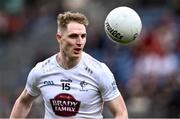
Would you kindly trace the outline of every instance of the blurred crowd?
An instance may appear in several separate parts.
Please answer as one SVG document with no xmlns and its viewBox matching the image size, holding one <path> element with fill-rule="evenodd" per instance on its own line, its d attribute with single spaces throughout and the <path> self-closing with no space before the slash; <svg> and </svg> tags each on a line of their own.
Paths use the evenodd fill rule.
<svg viewBox="0 0 180 119">
<path fill-rule="evenodd" d="M 9 117 L 10 112 L 15 101 L 24 87 L 26 82 L 26 78 L 30 70 L 36 63 L 45 59 L 56 53 L 58 50 L 57 42 L 55 38 L 56 30 L 56 18 L 59 13 L 69 10 L 72 11 L 78 11 L 86 14 L 90 22 L 90 24 L 87 29 L 88 34 L 87 39 L 87 43 L 84 50 L 101 61 L 105 62 L 112 71 L 116 79 L 120 91 L 125 100 L 128 110 L 130 118 L 137 118 L 141 117 L 146 118 L 166 118 L 173 117 L 180 118 L 180 74 L 179 70 L 180 64 L 180 0 L 98 0 L 52 0 L 1 0 L 0 3 L 0 82 L 0 118 Z M 119 6 L 128 6 L 136 10 L 142 19 L 143 27 L 141 35 L 137 41 L 128 45 L 119 45 L 109 40 L 104 31 L 104 20 L 107 14 L 114 8 Z M 42 98 L 40 97 L 35 101 L 32 112 L 31 110 L 29 117 L 43 117 L 44 112 Z M 105 108 L 104 113 L 104 117 L 111 117 L 111 114 Z"/>
</svg>

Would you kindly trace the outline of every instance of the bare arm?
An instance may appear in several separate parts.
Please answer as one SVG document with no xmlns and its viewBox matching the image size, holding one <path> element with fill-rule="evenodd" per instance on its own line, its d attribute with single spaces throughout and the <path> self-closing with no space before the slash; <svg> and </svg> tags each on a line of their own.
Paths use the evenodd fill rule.
<svg viewBox="0 0 180 119">
<path fill-rule="evenodd" d="M 128 119 L 128 114 L 126 106 L 124 101 L 122 97 L 123 96 L 118 96 L 118 97 L 111 101 L 108 101 L 107 104 L 108 107 L 112 113 L 115 119 Z"/>
<path fill-rule="evenodd" d="M 36 98 L 28 94 L 26 90 L 24 90 L 20 96 L 19 96 L 14 105 L 11 113 L 10 118 L 23 118 L 27 117 L 28 114 L 31 108 L 33 100 Z"/>
</svg>

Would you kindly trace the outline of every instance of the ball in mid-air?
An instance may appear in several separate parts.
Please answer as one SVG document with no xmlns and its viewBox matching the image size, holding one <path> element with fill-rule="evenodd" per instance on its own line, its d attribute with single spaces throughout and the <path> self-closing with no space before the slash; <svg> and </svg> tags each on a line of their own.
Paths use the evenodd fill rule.
<svg viewBox="0 0 180 119">
<path fill-rule="evenodd" d="M 137 39 L 140 33 L 142 28 L 142 24 L 140 16 L 138 15 L 136 11 L 131 8 L 124 6 L 120 7 L 118 7 L 109 12 L 105 20 L 104 27 L 105 27 L 105 31 L 107 35 L 111 40 L 117 42 L 115 43 L 123 44 L 127 44 Z"/>
</svg>

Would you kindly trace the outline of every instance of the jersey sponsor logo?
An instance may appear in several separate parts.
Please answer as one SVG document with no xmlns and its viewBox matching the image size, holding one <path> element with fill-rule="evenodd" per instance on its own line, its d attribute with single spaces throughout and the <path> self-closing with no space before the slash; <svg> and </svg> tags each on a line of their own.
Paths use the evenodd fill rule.
<svg viewBox="0 0 180 119">
<path fill-rule="evenodd" d="M 74 116 L 79 112 L 80 102 L 81 101 L 76 100 L 72 95 L 65 93 L 61 93 L 54 97 L 54 99 L 50 99 L 50 102 L 53 110 L 56 115 L 61 116 L 67 117 Z"/>
</svg>

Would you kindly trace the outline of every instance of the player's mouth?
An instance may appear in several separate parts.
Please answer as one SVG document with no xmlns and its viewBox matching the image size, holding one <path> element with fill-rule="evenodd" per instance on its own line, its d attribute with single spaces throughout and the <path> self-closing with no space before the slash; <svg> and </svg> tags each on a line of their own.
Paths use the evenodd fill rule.
<svg viewBox="0 0 180 119">
<path fill-rule="evenodd" d="M 82 50 L 82 48 L 74 48 L 74 53 L 76 54 L 80 54 Z"/>
</svg>

